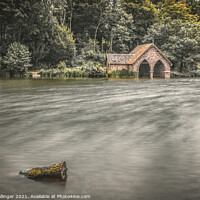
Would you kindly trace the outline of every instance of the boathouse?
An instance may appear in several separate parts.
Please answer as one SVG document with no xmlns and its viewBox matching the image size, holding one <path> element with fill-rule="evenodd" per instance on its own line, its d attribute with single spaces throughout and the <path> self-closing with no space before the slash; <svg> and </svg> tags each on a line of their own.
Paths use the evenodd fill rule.
<svg viewBox="0 0 200 200">
<path fill-rule="evenodd" d="M 120 70 L 124 69 L 135 72 L 137 78 L 154 78 L 158 77 L 163 78 L 170 78 L 170 67 L 172 64 L 164 54 L 157 48 L 155 44 L 152 43 L 150 44 L 139 45 L 128 54 L 107 54 L 107 72 L 114 70 Z"/>
</svg>

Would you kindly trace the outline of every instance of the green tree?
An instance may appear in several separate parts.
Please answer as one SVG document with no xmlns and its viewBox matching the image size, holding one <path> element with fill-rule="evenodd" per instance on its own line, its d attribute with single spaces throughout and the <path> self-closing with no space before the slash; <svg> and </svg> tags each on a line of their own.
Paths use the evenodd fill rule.
<svg viewBox="0 0 200 200">
<path fill-rule="evenodd" d="M 186 4 L 186 0 L 181 0 L 177 2 L 174 0 L 165 0 L 165 3 L 163 5 L 161 10 L 160 11 L 160 15 L 164 18 L 171 18 L 172 20 L 177 19 L 179 19 L 185 22 L 186 21 L 190 21 L 192 20 L 197 21 L 198 19 L 198 15 L 194 14 L 196 15 L 191 14 L 191 8 Z"/>
<path fill-rule="evenodd" d="M 5 54 L 6 52 L 7 47 L 9 46 L 10 42 L 13 42 L 13 39 L 11 35 L 11 25 L 13 22 L 13 18 L 14 14 L 13 7 L 14 7 L 11 0 L 1 0 L 0 3 L 0 50 L 2 54 Z"/>
<path fill-rule="evenodd" d="M 96 41 L 95 48 L 94 50 L 94 40 L 90 39 L 89 40 L 89 41 L 84 43 L 84 48 L 82 48 L 80 54 L 76 57 L 76 61 L 75 61 L 77 66 L 83 65 L 87 65 L 89 63 L 94 66 L 97 65 L 101 65 L 101 66 L 105 64 L 105 55 L 101 53 L 100 49 L 97 42 Z"/>
<path fill-rule="evenodd" d="M 105 12 L 104 19 L 101 26 L 100 27 L 99 35 L 99 39 L 102 43 L 102 49 L 109 52 L 123 53 L 127 53 L 130 52 L 136 43 L 136 33 L 135 35 L 136 30 L 133 19 L 131 14 L 127 14 L 122 8 L 120 3 L 116 2 L 115 4 L 111 4 L 111 5 L 107 7 L 107 12 Z"/>
<path fill-rule="evenodd" d="M 67 13 L 68 4 L 67 0 L 49 0 L 49 4 L 51 5 L 51 11 L 53 12 L 54 16 L 56 16 L 58 22 L 60 26 L 66 25 L 66 21 Z"/>
<path fill-rule="evenodd" d="M 200 24 L 192 21 L 184 23 L 180 20 L 172 20 L 168 19 L 163 21 L 162 23 L 155 23 L 152 27 L 148 29 L 148 34 L 144 38 L 144 42 L 149 42 L 153 40 L 155 43 L 173 63 L 173 68 L 181 72 L 188 71 L 192 70 L 197 68 L 197 66 L 200 61 L 200 37 L 199 39 L 200 31 Z"/>
<path fill-rule="evenodd" d="M 57 24 L 54 27 L 53 35 L 50 47 L 49 54 L 45 57 L 45 61 L 51 63 L 57 64 L 62 61 L 66 61 L 70 62 L 73 58 L 75 49 L 75 46 L 73 36 L 69 31 L 69 30 L 65 25 L 61 26 Z"/>
<path fill-rule="evenodd" d="M 81 49 L 85 47 L 85 43 L 91 38 L 94 42 L 94 50 L 96 50 L 95 45 L 98 42 L 101 48 L 101 52 L 115 52 L 122 53 L 122 52 L 126 53 L 130 51 L 136 43 L 135 41 L 136 39 L 134 22 L 131 14 L 127 14 L 123 9 L 119 1 L 115 0 L 109 0 L 93 1 L 86 0 L 74 3 L 74 12 L 72 25 L 72 29 L 74 32 L 74 36 L 76 39 L 77 53 L 82 54 Z"/>
<path fill-rule="evenodd" d="M 22 76 L 26 75 L 28 68 L 31 67 L 30 60 L 31 62 L 31 55 L 29 51 L 28 47 L 19 43 L 15 42 L 10 45 L 5 56 L 4 55 L 3 61 L 6 67 L 6 71 L 10 72 L 11 76 L 15 76 L 16 74 L 20 74 L 20 76 Z"/>
<path fill-rule="evenodd" d="M 47 2 L 43 1 L 37 1 L 35 0 L 31 1 L 27 1 L 27 0 L 22 3 L 20 11 L 25 14 L 25 18 L 22 22 L 20 26 L 22 27 L 21 37 L 20 41 L 28 46 L 32 54 L 32 63 L 33 63 L 35 67 L 39 62 L 43 62 L 43 59 L 49 54 L 51 42 L 54 36 L 53 35 L 54 24 L 58 22 L 56 20 L 54 17 L 52 12 L 51 11 L 51 4 Z"/>
<path fill-rule="evenodd" d="M 199 20 L 200 20 L 200 1 L 198 0 L 186 0 L 187 5 L 190 9 L 190 14 L 197 15 L 199 16 L 198 19 Z"/>
<path fill-rule="evenodd" d="M 136 33 L 139 40 L 140 42 L 142 38 L 146 33 L 148 28 L 157 21 L 158 21 L 158 12 L 154 4 L 152 3 L 148 0 L 122 0 L 122 5 L 126 11 L 128 13 L 132 14 L 133 20 L 134 20 L 134 24 L 136 28 Z"/>
<path fill-rule="evenodd" d="M 66 20 L 66 12 L 67 4 L 66 6 L 67 1 L 63 0 L 60 1 L 56 0 L 41 1 L 35 0 L 30 1 L 28 0 L 20 0 L 16 1 L 10 0 L 2 0 L 0 3 L 0 9 L 1 13 L 0 15 L 1 37 L 0 37 L 2 53 L 5 55 L 5 51 L 11 43 L 16 42 L 22 43 L 29 47 L 29 49 L 32 54 L 32 59 L 31 61 L 34 66 L 36 66 L 40 63 L 46 62 L 52 64 L 56 63 L 63 59 L 71 59 L 73 54 L 74 49 L 73 44 L 73 40 L 72 36 L 64 25 Z M 61 28 L 55 24 L 60 24 Z"/>
<path fill-rule="evenodd" d="M 90 38 L 94 39 L 95 41 L 95 35 L 97 35 L 99 24 L 101 24 L 108 1 L 106 0 L 92 0 L 94 1 L 89 0 L 85 0 L 79 1 L 80 0 L 75 0 L 73 3 L 73 15 L 72 26 L 72 30 L 76 39 L 77 44 L 78 43 L 82 41 L 86 41 Z"/>
<path fill-rule="evenodd" d="M 5 54 L 5 49 L 7 49 L 10 44 L 14 42 L 19 42 L 27 45 L 32 53 L 32 63 L 35 64 L 41 61 L 48 52 L 49 50 L 49 40 L 52 36 L 52 31 L 54 24 L 54 18 L 51 12 L 51 5 L 44 1 L 40 1 L 34 0 L 30 1 L 26 0 L 19 0 L 15 1 L 11 0 L 2 0 L 0 3 L 1 12 L 0 19 L 0 26 L 2 27 L 1 36 L 1 45 L 3 54 Z"/>
</svg>

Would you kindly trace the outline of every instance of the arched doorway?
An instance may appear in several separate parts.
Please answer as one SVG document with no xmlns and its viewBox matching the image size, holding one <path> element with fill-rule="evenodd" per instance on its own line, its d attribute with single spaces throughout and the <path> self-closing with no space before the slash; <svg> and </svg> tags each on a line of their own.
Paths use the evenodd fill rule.
<svg viewBox="0 0 200 200">
<path fill-rule="evenodd" d="M 153 77 L 156 78 L 164 78 L 165 76 L 165 72 L 164 74 L 165 68 L 165 67 L 163 63 L 159 60 L 155 65 L 154 68 L 154 72 Z"/>
<path fill-rule="evenodd" d="M 150 67 L 147 61 L 145 60 L 140 64 L 139 71 L 139 78 L 150 78 Z"/>
</svg>

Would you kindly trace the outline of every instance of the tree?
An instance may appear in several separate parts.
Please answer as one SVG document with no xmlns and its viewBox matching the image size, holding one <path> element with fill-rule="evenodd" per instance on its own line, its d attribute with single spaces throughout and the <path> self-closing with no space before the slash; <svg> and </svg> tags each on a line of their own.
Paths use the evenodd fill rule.
<svg viewBox="0 0 200 200">
<path fill-rule="evenodd" d="M 73 0 L 69 0 L 69 4 L 68 8 L 69 6 L 69 11 L 70 15 L 69 16 L 69 24 L 70 34 L 72 31 L 72 25 L 73 13 L 74 1 Z"/>
<path fill-rule="evenodd" d="M 74 12 L 74 8 L 78 1 L 76 0 L 49 0 L 50 3 L 51 1 L 51 10 L 56 17 L 59 24 L 60 25 L 62 26 L 65 25 L 69 27 L 69 32 L 72 33 L 72 21 Z"/>
<path fill-rule="evenodd" d="M 10 44 L 14 42 L 19 42 L 27 45 L 32 53 L 32 62 L 35 66 L 39 62 L 40 62 L 48 52 L 49 48 L 49 40 L 52 36 L 52 30 L 54 23 L 54 18 L 52 14 L 50 9 L 51 5 L 46 2 L 42 1 L 32 0 L 34 1 L 22 0 L 15 1 L 9 0 L 2 0 L 0 3 L 1 12 L 0 19 L 1 17 L 0 24 L 2 28 L 1 35 L 1 41 L 2 51 L 4 55 L 6 50 Z"/>
<path fill-rule="evenodd" d="M 90 39 L 86 42 L 84 46 L 85 47 L 81 49 L 81 53 L 76 57 L 76 65 L 80 66 L 81 65 L 85 65 L 89 63 L 94 66 L 97 65 L 104 65 L 105 63 L 105 55 L 101 53 L 100 49 L 97 42 L 96 41 L 95 48 L 94 50 L 94 40 Z"/>
<path fill-rule="evenodd" d="M 0 10 L 2 14 L 0 14 L 0 26 L 4 28 L 1 32 L 1 46 L 2 52 L 5 56 L 5 51 L 11 43 L 16 42 L 22 43 L 29 47 L 29 49 L 32 55 L 32 64 L 36 67 L 40 63 L 48 62 L 51 61 L 51 64 L 57 63 L 61 59 L 66 59 L 66 55 L 68 52 L 68 60 L 72 57 L 74 49 L 73 45 L 72 36 L 69 36 L 69 31 L 64 27 L 66 14 L 65 10 L 67 6 L 65 5 L 66 1 L 64 0 L 59 1 L 57 0 L 40 1 L 34 0 L 30 1 L 26 0 L 20 0 L 16 1 L 8 0 L 2 0 L 0 3 Z M 55 60 L 51 59 L 47 61 L 47 57 L 50 55 L 54 55 Z M 68 41 L 72 41 L 72 45 L 65 47 L 67 45 Z M 57 26 L 59 22 L 61 27 L 63 25 L 63 30 L 61 31 L 62 28 Z M 62 32 L 66 30 L 66 33 Z M 55 51 L 55 46 L 57 48 Z M 49 57 L 52 58 L 53 56 Z"/>
<path fill-rule="evenodd" d="M 72 28 L 74 35 L 76 39 L 76 43 L 81 45 L 81 42 L 86 41 L 90 38 L 94 39 L 94 42 L 97 38 L 97 36 L 99 28 L 102 23 L 103 19 L 105 15 L 104 15 L 107 9 L 108 3 L 109 5 L 109 0 L 92 0 L 94 1 L 89 0 L 85 0 L 79 1 L 81 0 L 75 0 L 73 4 L 73 13 Z"/>
<path fill-rule="evenodd" d="M 75 47 L 73 36 L 74 35 L 70 34 L 69 30 L 65 25 L 61 26 L 57 24 L 54 27 L 53 35 L 50 47 L 49 53 L 45 58 L 44 60 L 47 62 L 57 64 L 62 61 L 71 61 L 74 55 Z"/>
<path fill-rule="evenodd" d="M 117 0 L 103 0 L 99 1 L 95 0 L 96 1 L 83 0 L 85 1 L 75 1 L 73 5 L 74 6 L 73 10 L 73 14 L 72 29 L 74 32 L 74 36 L 76 40 L 77 52 L 79 54 L 81 54 L 81 49 L 85 47 L 85 43 L 91 38 L 94 42 L 94 51 L 96 49 L 95 44 L 99 42 L 102 52 L 114 52 L 123 53 L 121 52 L 127 53 L 136 44 L 135 39 L 136 39 L 134 22 L 131 14 L 127 14 L 122 8 L 121 3 Z"/>
<path fill-rule="evenodd" d="M 191 14 L 191 10 L 189 6 L 186 4 L 186 0 L 181 0 L 177 2 L 174 0 L 165 0 L 165 3 L 164 3 L 162 8 L 160 12 L 160 15 L 164 18 L 171 18 L 172 20 L 177 19 L 179 19 L 183 21 L 183 22 L 187 21 L 191 21 L 192 20 L 196 21 L 198 20 L 198 16 L 196 13 L 195 15 Z"/>
<path fill-rule="evenodd" d="M 20 41 L 28 46 L 32 54 L 32 63 L 33 63 L 35 67 L 38 63 L 43 62 L 43 60 L 49 53 L 52 37 L 53 39 L 53 34 L 54 24 L 58 22 L 56 20 L 53 16 L 53 14 L 51 11 L 51 4 L 47 2 L 43 1 L 39 1 L 33 0 L 34 1 L 29 1 L 25 0 L 21 5 L 22 6 L 20 10 L 25 16 L 25 18 L 20 25 L 22 28 L 21 39 Z"/>
<path fill-rule="evenodd" d="M 155 43 L 164 53 L 172 62 L 175 66 L 173 68 L 181 72 L 185 71 L 189 71 L 197 68 L 197 66 L 200 61 L 200 37 L 199 39 L 200 31 L 200 24 L 192 21 L 183 23 L 181 20 L 172 20 L 168 19 L 163 21 L 159 23 L 154 24 L 151 28 L 148 29 L 148 34 L 144 38 L 144 42 L 149 42 L 153 40 Z"/>
<path fill-rule="evenodd" d="M 1 0 L 0 3 L 0 49 L 2 54 L 5 54 L 8 47 L 11 41 L 12 42 L 13 42 L 13 38 L 11 36 L 11 25 L 13 22 L 13 18 L 14 14 L 13 7 L 14 7 L 11 0 Z"/>
<path fill-rule="evenodd" d="M 158 12 L 155 6 L 148 0 L 122 0 L 122 5 L 126 12 L 132 14 L 133 20 L 134 20 L 134 24 L 136 28 L 136 33 L 139 41 L 141 41 L 143 36 L 146 34 L 148 28 L 157 21 L 158 21 Z"/>
<path fill-rule="evenodd" d="M 62 26 L 66 24 L 66 13 L 67 15 L 66 11 L 68 6 L 67 1 L 68 0 L 49 0 L 49 2 L 51 6 L 51 11 L 53 12 L 54 16 L 56 16 L 57 19 L 59 24 L 60 25 Z"/>
<path fill-rule="evenodd" d="M 31 62 L 31 55 L 29 51 L 28 47 L 19 43 L 15 42 L 10 45 L 7 51 L 6 56 L 4 56 L 3 61 L 6 66 L 6 71 L 9 71 L 11 75 L 12 76 L 18 74 L 20 74 L 20 76 L 26 75 L 26 73 L 29 67 L 31 67 L 30 60 Z"/>
<path fill-rule="evenodd" d="M 199 20 L 200 20 L 200 1 L 198 0 L 186 0 L 187 5 L 190 9 L 190 14 L 197 15 L 199 16 L 198 19 Z"/>
<path fill-rule="evenodd" d="M 135 31 L 136 33 L 136 27 L 134 26 L 134 22 L 131 14 L 127 14 L 121 7 L 121 3 L 117 3 L 114 5 L 110 5 L 110 7 L 108 7 L 106 14 L 105 12 L 104 20 L 100 28 L 100 36 L 101 36 L 104 43 L 105 48 L 104 49 L 109 52 L 122 53 L 127 53 L 131 51 L 136 43 L 136 36 Z"/>
</svg>

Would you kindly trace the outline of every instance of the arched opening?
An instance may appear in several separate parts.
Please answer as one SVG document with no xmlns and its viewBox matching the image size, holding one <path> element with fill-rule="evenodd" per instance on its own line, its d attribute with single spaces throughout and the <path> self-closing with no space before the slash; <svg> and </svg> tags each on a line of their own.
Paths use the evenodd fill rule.
<svg viewBox="0 0 200 200">
<path fill-rule="evenodd" d="M 165 76 L 165 72 L 164 74 L 165 68 L 165 67 L 163 63 L 159 60 L 155 65 L 154 68 L 154 72 L 153 77 L 156 78 L 164 78 Z"/>
<path fill-rule="evenodd" d="M 139 78 L 150 78 L 150 67 L 147 61 L 145 60 L 140 64 L 139 71 Z"/>
</svg>

